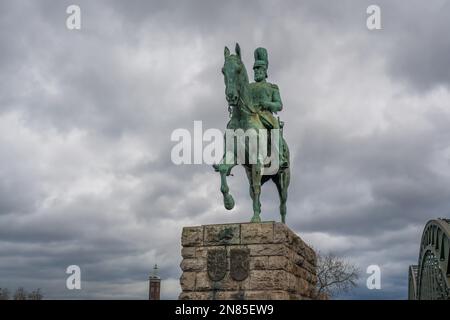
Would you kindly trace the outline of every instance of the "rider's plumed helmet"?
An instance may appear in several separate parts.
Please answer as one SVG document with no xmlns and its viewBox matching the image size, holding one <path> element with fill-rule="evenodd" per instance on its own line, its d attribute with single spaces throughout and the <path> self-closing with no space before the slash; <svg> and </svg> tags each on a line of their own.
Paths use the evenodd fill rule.
<svg viewBox="0 0 450 320">
<path fill-rule="evenodd" d="M 268 61 L 268 54 L 266 49 L 261 47 L 260 47 L 256 49 L 255 48 L 254 55 L 255 60 L 253 68 L 260 67 L 258 66 L 263 66 L 267 72 L 269 62 Z"/>
</svg>

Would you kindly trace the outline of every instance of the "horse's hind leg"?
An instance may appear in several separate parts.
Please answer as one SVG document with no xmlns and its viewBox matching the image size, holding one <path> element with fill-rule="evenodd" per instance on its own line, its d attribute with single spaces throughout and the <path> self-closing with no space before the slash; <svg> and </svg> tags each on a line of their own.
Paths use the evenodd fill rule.
<svg viewBox="0 0 450 320">
<path fill-rule="evenodd" d="M 246 172 L 249 180 L 250 186 L 250 195 L 253 201 L 253 216 L 250 222 L 261 222 L 260 214 L 261 210 L 260 196 L 261 190 L 261 165 L 257 164 L 253 164 L 250 168 L 246 168 Z"/>
<path fill-rule="evenodd" d="M 252 168 L 245 167 L 246 172 L 248 180 L 249 180 L 249 192 L 253 205 L 255 202 L 255 196 L 253 182 L 253 176 L 252 172 L 253 172 Z M 258 221 L 253 221 L 255 218 L 255 214 L 252 218 L 251 222 L 256 222 Z M 254 205 L 253 206 L 254 208 Z"/>
<path fill-rule="evenodd" d="M 286 222 L 287 207 L 286 205 L 288 192 L 288 188 L 290 181 L 290 172 L 289 168 L 287 168 L 278 173 L 274 176 L 273 180 L 276 185 L 279 194 L 280 204 L 280 212 L 282 224 Z"/>
<path fill-rule="evenodd" d="M 249 181 L 249 194 L 252 200 L 252 204 L 253 203 L 254 197 L 253 187 L 252 176 L 252 172 L 251 168 L 249 168 L 245 167 L 245 172 L 246 170 L 247 177 Z"/>
</svg>

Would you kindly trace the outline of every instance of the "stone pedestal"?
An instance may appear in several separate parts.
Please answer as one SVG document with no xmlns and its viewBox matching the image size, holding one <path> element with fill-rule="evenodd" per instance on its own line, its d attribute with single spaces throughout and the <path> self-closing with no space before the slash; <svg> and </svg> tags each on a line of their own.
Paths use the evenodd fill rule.
<svg viewBox="0 0 450 320">
<path fill-rule="evenodd" d="M 317 280 L 316 273 L 316 253 L 284 224 L 275 222 L 265 222 L 261 223 L 244 223 L 209 225 L 182 228 L 182 255 L 183 259 L 180 265 L 183 273 L 180 279 L 182 291 L 178 299 L 198 299 L 202 300 L 215 299 L 233 300 L 248 299 L 286 299 L 295 300 L 312 298 Z"/>
</svg>

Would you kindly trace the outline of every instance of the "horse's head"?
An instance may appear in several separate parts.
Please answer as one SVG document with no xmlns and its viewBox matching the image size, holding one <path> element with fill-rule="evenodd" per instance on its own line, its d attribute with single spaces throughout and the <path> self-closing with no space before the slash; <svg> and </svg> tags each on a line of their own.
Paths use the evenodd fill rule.
<svg viewBox="0 0 450 320">
<path fill-rule="evenodd" d="M 239 98 L 241 94 L 240 90 L 245 81 L 249 82 L 248 81 L 247 74 L 243 63 L 241 57 L 241 53 L 240 49 L 239 44 L 236 44 L 235 53 L 237 54 L 230 54 L 229 48 L 225 47 L 224 52 L 225 60 L 224 65 L 222 69 L 222 73 L 224 74 L 225 86 L 226 86 L 225 93 L 227 101 L 230 106 L 237 106 Z"/>
</svg>

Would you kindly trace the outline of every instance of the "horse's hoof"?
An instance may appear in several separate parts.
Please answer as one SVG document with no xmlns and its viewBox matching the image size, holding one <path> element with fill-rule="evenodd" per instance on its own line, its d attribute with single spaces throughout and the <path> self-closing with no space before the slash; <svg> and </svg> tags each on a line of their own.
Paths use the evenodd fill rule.
<svg viewBox="0 0 450 320">
<path fill-rule="evenodd" d="M 253 216 L 251 220 L 251 223 L 260 223 L 261 221 L 261 219 L 259 215 L 257 216 Z"/>
<path fill-rule="evenodd" d="M 233 197 L 229 194 L 225 195 L 224 196 L 224 205 L 227 210 L 230 210 L 234 208 L 235 203 Z"/>
</svg>

